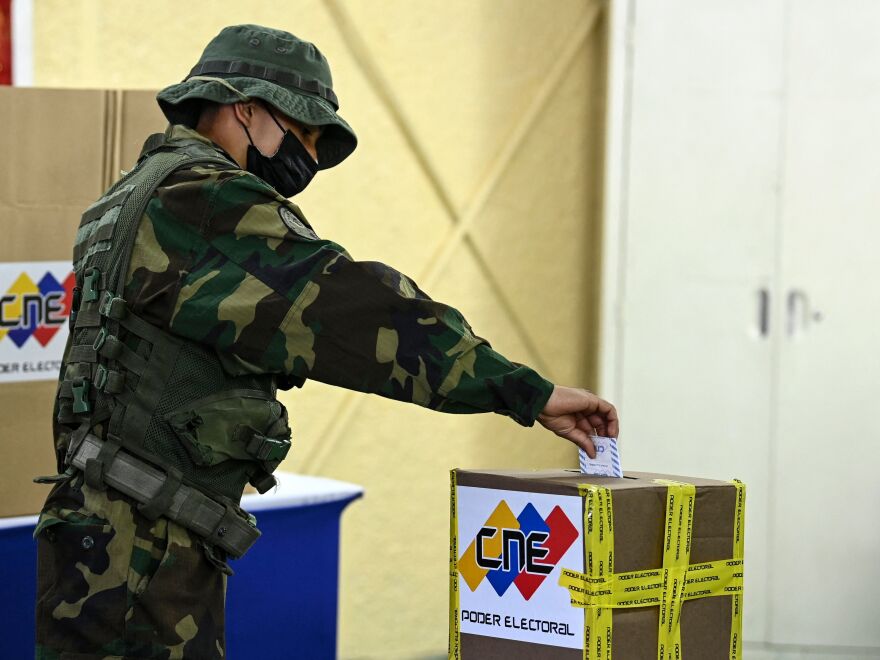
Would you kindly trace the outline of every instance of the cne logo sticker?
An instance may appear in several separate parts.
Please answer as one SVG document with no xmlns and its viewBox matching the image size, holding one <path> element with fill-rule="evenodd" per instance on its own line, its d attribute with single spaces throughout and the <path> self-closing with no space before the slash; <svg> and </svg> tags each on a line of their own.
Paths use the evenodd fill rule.
<svg viewBox="0 0 880 660">
<path fill-rule="evenodd" d="M 513 583 L 526 601 L 531 598 L 577 538 L 579 533 L 560 506 L 556 505 L 544 519 L 532 503 L 527 503 L 519 515 L 515 515 L 506 501 L 501 500 L 458 561 L 459 572 L 473 593 L 486 578 L 499 597 L 504 595 Z"/>
<path fill-rule="evenodd" d="M 21 272 L 0 298 L 0 341 L 8 338 L 20 349 L 31 337 L 44 348 L 66 322 L 69 315 L 75 278 L 72 272 L 61 282 L 50 272 L 46 272 L 36 283 L 27 272 Z"/>
<path fill-rule="evenodd" d="M 68 323 L 75 281 L 70 262 L 41 261 L 37 262 L 0 262 L 0 383 L 36 380 L 53 380 L 58 378 L 65 345 L 69 336 Z"/>
</svg>

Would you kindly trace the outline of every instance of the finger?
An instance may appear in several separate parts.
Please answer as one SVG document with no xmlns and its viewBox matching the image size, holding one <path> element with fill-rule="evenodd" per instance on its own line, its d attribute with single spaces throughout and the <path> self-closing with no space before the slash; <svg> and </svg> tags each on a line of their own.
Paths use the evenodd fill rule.
<svg viewBox="0 0 880 660">
<path fill-rule="evenodd" d="M 610 403 L 602 399 L 598 399 L 598 407 L 596 412 L 604 417 L 606 433 L 607 436 L 617 438 L 619 434 L 619 420 L 616 408 Z"/>
<path fill-rule="evenodd" d="M 616 408 L 611 405 L 611 411 L 606 417 L 607 421 L 608 437 L 619 438 L 619 421 Z"/>
<path fill-rule="evenodd" d="M 586 416 L 581 413 L 578 413 L 577 418 L 577 427 L 583 431 L 588 434 L 594 433 L 594 425 Z"/>
<path fill-rule="evenodd" d="M 579 447 L 585 450 L 588 456 L 592 459 L 596 457 L 596 450 L 593 442 L 589 434 L 578 428 L 574 428 L 561 436 L 564 437 Z"/>
<path fill-rule="evenodd" d="M 597 454 L 595 446 L 592 438 L 587 435 L 584 438 L 582 443 L 577 443 L 579 447 L 583 448 L 591 459 L 595 459 Z"/>
<path fill-rule="evenodd" d="M 604 435 L 606 426 L 606 422 L 605 418 L 601 415 L 596 413 L 591 413 L 588 417 L 589 422 L 597 431 L 599 435 Z"/>
</svg>

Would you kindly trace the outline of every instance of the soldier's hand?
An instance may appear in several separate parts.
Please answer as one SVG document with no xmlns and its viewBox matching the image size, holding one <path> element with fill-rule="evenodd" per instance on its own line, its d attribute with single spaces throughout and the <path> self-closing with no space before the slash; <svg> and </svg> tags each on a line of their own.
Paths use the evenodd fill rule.
<svg viewBox="0 0 880 660">
<path fill-rule="evenodd" d="M 617 438 L 619 431 L 619 423 L 616 409 L 613 405 L 585 389 L 555 386 L 553 391 L 544 408 L 537 419 L 544 427 L 584 449 L 591 458 L 595 458 L 596 451 L 590 436 L 595 435 Z"/>
</svg>

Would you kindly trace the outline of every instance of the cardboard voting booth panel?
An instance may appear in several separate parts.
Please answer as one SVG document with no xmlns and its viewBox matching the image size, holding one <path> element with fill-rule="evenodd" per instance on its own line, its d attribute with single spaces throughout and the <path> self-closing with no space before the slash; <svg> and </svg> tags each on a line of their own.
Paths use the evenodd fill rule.
<svg viewBox="0 0 880 660">
<path fill-rule="evenodd" d="M 647 658 L 741 659 L 744 487 L 741 483 L 628 472 L 624 478 L 591 477 L 574 470 L 518 472 L 456 470 L 452 472 L 450 567 L 450 658 L 469 660 L 583 660 L 639 660 Z"/>
<path fill-rule="evenodd" d="M 0 87 L 0 121 L 6 129 L 0 133 L 0 152 L 4 159 L 3 175 L 0 179 L 0 215 L 4 228 L 0 244 L 0 415 L 4 419 L 0 468 L 0 517 L 38 513 L 50 487 L 31 483 L 34 476 L 55 473 L 55 458 L 52 449 L 52 410 L 62 353 L 67 339 L 67 319 L 74 283 L 71 268 L 72 245 L 81 214 L 119 174 L 120 169 L 132 167 L 143 141 L 149 133 L 164 130 L 166 123 L 151 93 L 96 90 L 60 90 Z"/>
</svg>

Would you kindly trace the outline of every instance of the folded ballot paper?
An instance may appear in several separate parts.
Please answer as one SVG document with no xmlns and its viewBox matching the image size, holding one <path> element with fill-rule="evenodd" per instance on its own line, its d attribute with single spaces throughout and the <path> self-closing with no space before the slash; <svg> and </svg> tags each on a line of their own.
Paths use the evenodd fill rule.
<svg viewBox="0 0 880 660">
<path fill-rule="evenodd" d="M 608 437 L 596 436 L 591 436 L 596 449 L 596 458 L 591 460 L 583 449 L 579 449 L 579 462 L 581 472 L 587 475 L 622 478 L 623 474 L 616 439 Z"/>
</svg>

